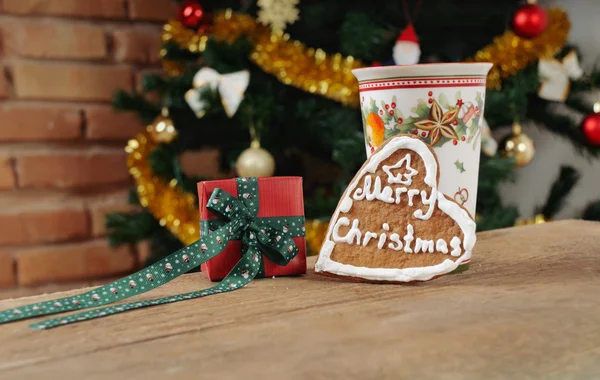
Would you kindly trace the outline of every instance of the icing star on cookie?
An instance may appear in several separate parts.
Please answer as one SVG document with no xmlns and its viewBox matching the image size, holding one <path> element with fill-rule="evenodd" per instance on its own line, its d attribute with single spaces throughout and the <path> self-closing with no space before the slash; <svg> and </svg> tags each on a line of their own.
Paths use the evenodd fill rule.
<svg viewBox="0 0 600 380">
<path fill-rule="evenodd" d="M 405 157 L 392 166 L 383 166 L 384 172 L 388 174 L 388 183 L 396 183 L 400 184 L 409 185 L 412 183 L 412 177 L 418 172 L 410 166 L 411 162 L 411 155 L 407 154 Z M 402 168 L 403 166 L 408 171 L 404 172 L 400 172 L 395 175 L 391 172 L 391 168 L 392 169 Z"/>
<path fill-rule="evenodd" d="M 438 190 L 439 175 L 437 158 L 432 148 L 420 139 L 407 135 L 398 135 L 388 140 L 365 162 L 344 193 L 332 218 L 315 267 L 316 273 L 326 275 L 375 282 L 402 282 L 425 281 L 449 273 L 470 261 L 475 241 L 475 223 L 466 210 L 456 202 Z"/>
</svg>

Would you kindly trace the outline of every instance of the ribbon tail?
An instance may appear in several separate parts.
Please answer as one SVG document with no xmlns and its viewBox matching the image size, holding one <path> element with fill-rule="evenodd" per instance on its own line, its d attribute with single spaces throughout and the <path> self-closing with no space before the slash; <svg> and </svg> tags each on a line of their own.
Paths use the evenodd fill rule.
<svg viewBox="0 0 600 380">
<path fill-rule="evenodd" d="M 220 241 L 206 238 L 187 246 L 152 265 L 142 270 L 118 280 L 85 293 L 69 297 L 18 307 L 0 312 L 0 324 L 42 316 L 96 307 L 113 303 L 154 289 L 184 274 L 220 253 L 230 240 L 236 237 L 228 232 L 229 228 L 236 222 L 230 222 L 214 232 L 214 236 L 219 237 Z"/>
<path fill-rule="evenodd" d="M 84 321 L 90 320 L 137 309 L 203 297 L 215 294 L 229 292 L 241 288 L 253 280 L 261 268 L 262 260 L 260 253 L 256 246 L 250 246 L 243 255 L 241 259 L 225 278 L 218 284 L 208 289 L 177 295 L 160 298 L 110 306 L 96 309 L 63 317 L 59 318 L 54 318 L 31 324 L 29 327 L 38 330 L 44 330 Z"/>
</svg>

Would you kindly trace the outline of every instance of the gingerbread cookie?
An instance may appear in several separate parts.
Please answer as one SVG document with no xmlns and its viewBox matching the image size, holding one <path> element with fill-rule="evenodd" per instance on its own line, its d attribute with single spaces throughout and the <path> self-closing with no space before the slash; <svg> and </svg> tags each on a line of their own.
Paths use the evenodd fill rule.
<svg viewBox="0 0 600 380">
<path fill-rule="evenodd" d="M 388 140 L 365 162 L 344 193 L 330 222 L 327 234 L 314 269 L 318 274 L 338 276 L 376 282 L 402 282 L 425 281 L 453 271 L 460 265 L 469 263 L 475 242 L 475 223 L 466 210 L 437 189 L 439 177 L 437 158 L 432 148 L 420 139 L 407 135 L 398 135 Z"/>
</svg>

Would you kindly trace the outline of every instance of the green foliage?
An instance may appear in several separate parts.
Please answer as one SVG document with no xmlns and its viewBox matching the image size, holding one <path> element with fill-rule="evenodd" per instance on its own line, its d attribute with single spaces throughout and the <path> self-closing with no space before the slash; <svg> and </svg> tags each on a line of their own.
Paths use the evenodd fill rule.
<svg viewBox="0 0 600 380">
<path fill-rule="evenodd" d="M 394 31 L 388 29 L 377 20 L 372 17 L 375 15 L 359 12 L 347 12 L 340 30 L 340 49 L 342 54 L 347 54 L 352 55 L 356 58 L 369 61 L 381 61 L 389 59 L 389 56 L 392 49 L 395 37 Z"/>
<path fill-rule="evenodd" d="M 581 218 L 585 220 L 600 221 L 600 200 L 598 200 L 591 202 L 586 208 Z"/>
<path fill-rule="evenodd" d="M 553 133 L 566 139 L 571 142 L 575 149 L 582 155 L 590 157 L 596 157 L 600 156 L 600 147 L 588 143 L 585 136 L 581 130 L 579 125 L 570 117 L 558 114 L 552 110 L 552 103 L 539 98 L 535 98 L 531 100 L 531 105 L 527 111 L 527 116 L 531 119 L 537 121 L 536 126 L 546 129 Z"/>
<path fill-rule="evenodd" d="M 137 112 L 141 120 L 145 123 L 151 123 L 160 113 L 160 107 L 147 101 L 142 95 L 135 93 L 131 94 L 121 90 L 120 90 L 115 93 L 112 104 L 115 109 L 121 111 L 133 111 Z"/>
<path fill-rule="evenodd" d="M 559 176 L 552 185 L 547 199 L 545 205 L 537 207 L 535 213 L 540 213 L 544 215 L 546 219 L 551 219 L 563 208 L 566 201 L 566 198 L 579 181 L 580 175 L 576 169 L 570 166 L 562 166 L 560 172 Z"/>
<path fill-rule="evenodd" d="M 169 180 L 175 177 L 176 167 L 178 165 L 178 161 L 175 152 L 169 149 L 165 145 L 161 145 L 154 150 L 149 156 L 149 160 L 153 173 L 158 176 L 163 178 Z"/>
<path fill-rule="evenodd" d="M 205 65 L 214 69 L 219 73 L 224 74 L 246 69 L 249 65 L 248 57 L 252 47 L 249 41 L 243 38 L 238 39 L 236 42 L 230 45 L 224 42 L 218 42 L 211 37 L 207 42 L 203 57 Z"/>
<path fill-rule="evenodd" d="M 112 213 L 107 216 L 105 222 L 109 239 L 109 244 L 114 247 L 124 244 L 135 244 L 150 237 L 160 227 L 158 223 L 150 213 L 145 210 L 126 213 Z"/>
<path fill-rule="evenodd" d="M 333 214 L 339 200 L 340 194 L 336 193 L 332 194 L 327 194 L 325 189 L 321 188 L 315 192 L 313 197 L 305 200 L 305 217 L 308 219 L 322 219 L 329 220 L 329 216 Z"/>
<path fill-rule="evenodd" d="M 528 109 L 530 109 L 530 104 L 531 95 L 536 93 L 539 86 L 539 80 L 536 66 L 531 66 L 526 69 L 509 78 L 503 82 L 503 87 L 501 91 L 488 91 L 486 98 L 485 117 L 492 129 L 497 126 L 511 125 L 514 120 L 525 120 L 528 115 Z"/>
<path fill-rule="evenodd" d="M 514 161 L 512 158 L 492 157 L 482 156 L 480 164 L 478 194 L 476 207 L 479 217 L 477 220 L 477 230 L 481 231 L 512 226 L 518 217 L 518 212 L 516 208 L 512 206 L 505 207 L 502 202 L 499 191 L 500 184 L 506 181 L 514 180 Z"/>
</svg>

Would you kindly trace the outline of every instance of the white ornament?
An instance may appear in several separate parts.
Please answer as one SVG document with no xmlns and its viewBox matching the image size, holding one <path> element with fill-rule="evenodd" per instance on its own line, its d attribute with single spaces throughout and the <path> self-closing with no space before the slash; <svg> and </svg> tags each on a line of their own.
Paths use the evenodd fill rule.
<svg viewBox="0 0 600 380">
<path fill-rule="evenodd" d="M 569 94 L 571 79 L 579 79 L 583 75 L 583 71 L 580 66 L 577 55 L 573 50 L 563 58 L 562 62 L 555 59 L 540 59 L 538 66 L 538 73 L 541 78 L 541 84 L 538 90 L 539 97 L 547 100 L 564 102 Z"/>
<path fill-rule="evenodd" d="M 419 62 L 421 53 L 420 49 L 420 45 L 413 26 L 409 24 L 398 37 L 393 49 L 393 59 L 396 65 L 407 65 L 416 64 Z"/>
<path fill-rule="evenodd" d="M 204 67 L 195 74 L 193 81 L 193 88 L 187 91 L 185 95 L 186 102 L 199 118 L 204 116 L 208 107 L 208 103 L 201 98 L 201 93 L 209 87 L 213 92 L 218 90 L 223 107 L 228 117 L 233 117 L 244 98 L 244 94 L 249 84 L 249 71 L 245 70 L 227 74 L 220 74 L 212 68 Z"/>
<path fill-rule="evenodd" d="M 285 30 L 287 24 L 292 24 L 299 19 L 299 12 L 296 7 L 300 0 L 258 0 L 257 4 L 260 8 L 258 12 L 258 20 L 263 24 L 272 28 L 272 29 Z"/>
<path fill-rule="evenodd" d="M 491 131 L 487 122 L 485 119 L 482 119 L 481 132 L 482 139 L 481 142 L 481 149 L 486 155 L 491 157 L 495 155 L 497 151 L 498 145 L 497 141 L 492 137 Z"/>
</svg>

